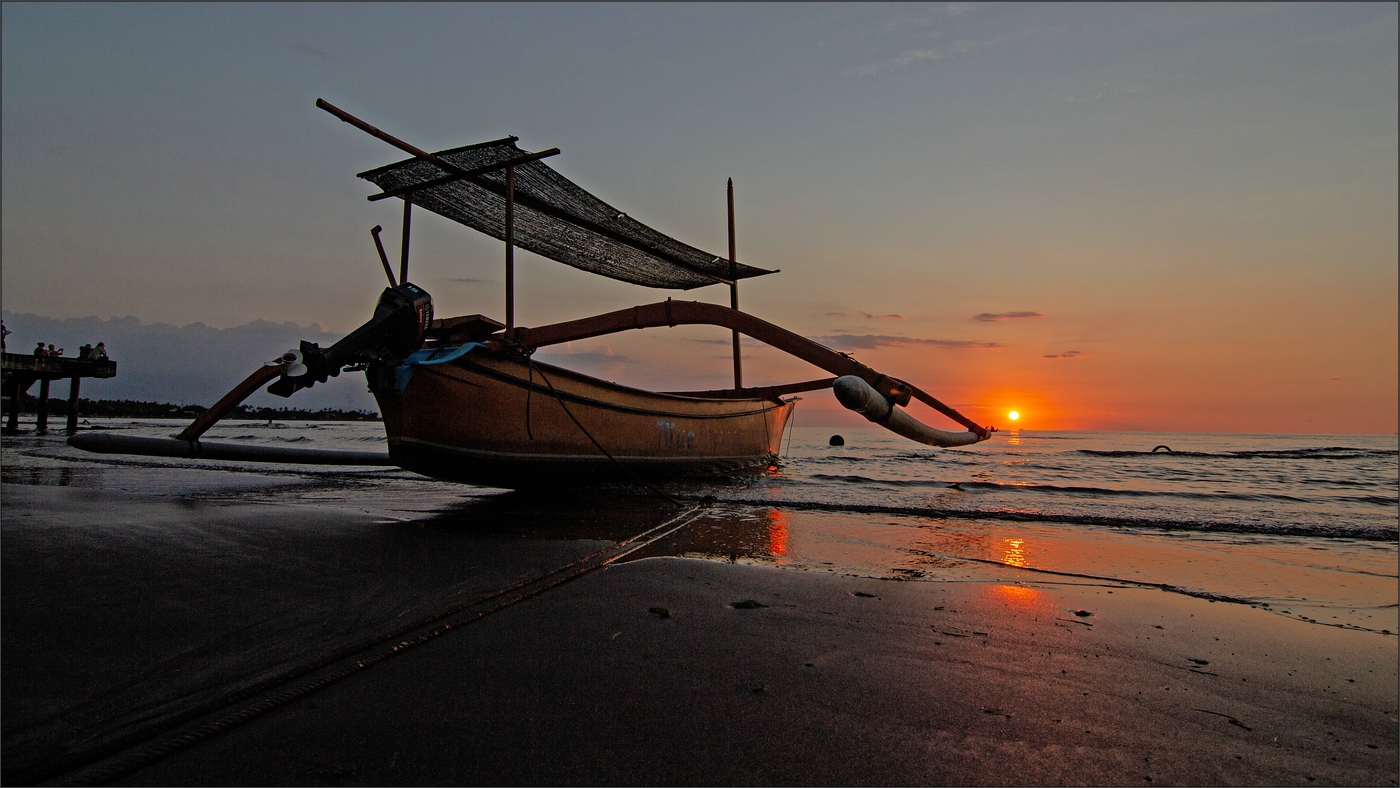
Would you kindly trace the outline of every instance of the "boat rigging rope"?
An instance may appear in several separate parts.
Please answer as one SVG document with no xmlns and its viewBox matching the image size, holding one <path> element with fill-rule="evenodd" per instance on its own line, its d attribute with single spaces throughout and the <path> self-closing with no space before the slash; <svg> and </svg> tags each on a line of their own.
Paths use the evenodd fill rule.
<svg viewBox="0 0 1400 788">
<path fill-rule="evenodd" d="M 639 475 L 608 452 L 580 422 L 569 409 L 541 368 L 540 373 L 542 378 L 549 387 L 551 393 L 561 406 L 569 417 L 598 450 L 620 468 L 660 497 L 678 506 L 685 506 L 680 501 L 661 490 L 650 482 Z M 526 355 L 533 372 L 532 350 Z"/>
<path fill-rule="evenodd" d="M 507 352 L 518 357 L 522 357 L 526 360 L 529 374 L 529 382 L 526 388 L 527 394 L 526 402 L 525 423 L 528 438 L 534 441 L 532 429 L 531 418 L 532 395 L 534 386 L 533 381 L 534 366 L 533 361 L 533 355 L 536 349 L 528 348 L 519 340 L 513 336 L 506 335 L 501 340 Z"/>
<path fill-rule="evenodd" d="M 792 403 L 792 411 L 789 417 L 787 428 L 787 446 L 783 452 L 784 457 L 790 455 L 790 446 L 793 433 L 795 430 L 795 421 L 796 399 Z"/>
<path fill-rule="evenodd" d="M 107 758 L 76 771 L 37 773 L 21 774 L 19 782 L 53 781 L 61 777 L 61 784 L 92 785 L 108 783 L 209 737 L 282 706 L 436 638 L 593 571 L 601 569 L 686 527 L 708 503 L 703 501 L 660 524 L 627 539 L 594 552 L 549 571 L 461 603 L 380 636 L 372 642 L 349 651 L 342 650 L 311 665 L 287 671 L 280 676 L 211 704 L 202 704 L 179 718 L 175 724 L 188 723 L 261 693 L 264 698 L 187 731 L 174 730 L 162 737 L 158 733 L 145 739 L 151 743 Z M 265 694 L 304 676 L 397 640 L 401 642 L 318 677 L 309 679 L 274 696 Z M 449 617 L 515 591 L 520 593 L 459 620 L 445 621 Z M 413 637 L 409 634 L 435 624 L 436 628 Z"/>
</svg>

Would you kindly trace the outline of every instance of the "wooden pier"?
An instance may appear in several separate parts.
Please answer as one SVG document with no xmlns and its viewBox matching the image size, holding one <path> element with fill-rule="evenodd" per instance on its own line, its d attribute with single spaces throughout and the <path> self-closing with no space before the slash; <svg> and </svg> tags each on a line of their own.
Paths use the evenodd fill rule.
<svg viewBox="0 0 1400 788">
<path fill-rule="evenodd" d="M 34 382 L 40 382 L 36 428 L 41 433 L 47 431 L 49 390 L 51 381 L 66 378 L 70 380 L 67 415 L 67 431 L 76 431 L 80 378 L 110 378 L 116 376 L 116 363 L 108 359 L 93 360 L 58 356 L 39 356 L 4 353 L 0 369 L 0 385 L 9 401 L 5 422 L 5 431 L 17 432 L 20 394 L 27 392 Z"/>
</svg>

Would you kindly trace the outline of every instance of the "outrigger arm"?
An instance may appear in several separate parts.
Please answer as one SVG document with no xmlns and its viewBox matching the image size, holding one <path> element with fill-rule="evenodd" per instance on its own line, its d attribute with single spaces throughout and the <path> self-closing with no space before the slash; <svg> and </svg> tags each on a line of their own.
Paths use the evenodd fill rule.
<svg viewBox="0 0 1400 788">
<path fill-rule="evenodd" d="M 534 328 L 516 328 L 515 339 L 528 350 L 634 329 L 682 325 L 715 325 L 738 331 L 834 374 L 837 378 L 800 384 L 808 390 L 834 385 L 843 406 L 861 413 L 869 419 L 913 440 L 932 445 L 947 446 L 967 445 L 989 439 L 992 428 L 981 426 L 926 392 L 904 381 L 882 374 L 844 354 L 749 314 L 719 305 L 693 301 L 680 302 L 669 300 Z M 968 429 L 968 433 L 953 433 L 928 427 L 895 407 L 907 405 L 911 398 L 919 400 Z M 883 402 L 870 401 L 860 386 L 841 382 L 847 376 L 865 383 Z"/>
</svg>

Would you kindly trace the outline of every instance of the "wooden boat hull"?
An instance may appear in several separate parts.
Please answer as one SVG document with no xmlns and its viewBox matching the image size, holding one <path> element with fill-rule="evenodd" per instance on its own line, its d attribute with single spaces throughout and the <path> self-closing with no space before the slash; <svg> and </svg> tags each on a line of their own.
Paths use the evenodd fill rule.
<svg viewBox="0 0 1400 788">
<path fill-rule="evenodd" d="M 510 488 L 609 481 L 636 481 L 767 469 L 776 459 L 795 403 L 778 399 L 724 399 L 669 395 L 625 387 L 548 365 L 478 349 L 450 363 L 396 368 L 369 375 L 384 419 L 392 463 L 431 477 Z"/>
</svg>

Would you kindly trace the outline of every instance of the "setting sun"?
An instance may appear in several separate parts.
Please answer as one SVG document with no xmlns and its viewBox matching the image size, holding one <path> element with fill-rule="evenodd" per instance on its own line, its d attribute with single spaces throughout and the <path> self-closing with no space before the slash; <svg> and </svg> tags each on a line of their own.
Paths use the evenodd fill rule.
<svg viewBox="0 0 1400 788">
<path fill-rule="evenodd" d="M 1015 421 L 1019 419 L 1020 415 L 1018 411 L 1013 411 L 1008 412 L 1008 417 L 1011 421 Z"/>
</svg>

